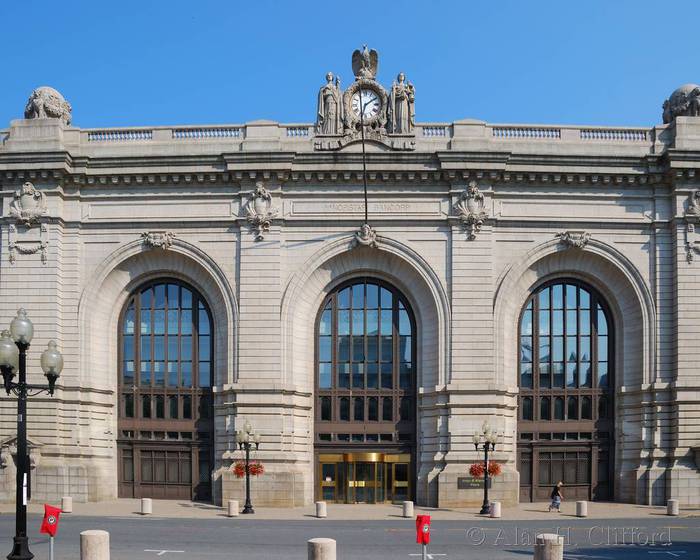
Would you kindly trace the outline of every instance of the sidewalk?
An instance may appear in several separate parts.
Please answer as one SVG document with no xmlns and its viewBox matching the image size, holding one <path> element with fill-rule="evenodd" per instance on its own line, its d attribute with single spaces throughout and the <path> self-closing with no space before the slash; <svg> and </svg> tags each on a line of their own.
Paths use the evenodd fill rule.
<svg viewBox="0 0 700 560">
<path fill-rule="evenodd" d="M 172 500 L 157 500 L 153 499 L 153 517 L 182 518 L 217 518 L 226 517 L 226 509 L 210 504 Z M 666 507 L 600 502 L 588 502 L 588 519 L 633 519 L 666 516 Z M 402 506 L 389 504 L 366 505 L 332 504 L 328 503 L 328 519 L 341 520 L 374 520 L 402 518 Z M 92 517 L 130 517 L 140 515 L 140 499 L 120 499 L 115 501 L 86 503 L 74 503 L 72 515 Z M 548 502 L 520 504 L 514 507 L 502 508 L 502 519 L 518 521 L 523 520 L 531 521 L 552 519 L 558 517 L 570 518 L 575 517 L 575 502 L 565 502 L 562 506 L 562 513 L 548 513 Z M 315 517 L 315 505 L 296 508 L 273 508 L 255 507 L 255 515 L 239 515 L 239 519 L 302 520 Z M 435 520 L 470 520 L 486 518 L 478 514 L 479 507 L 467 509 L 440 509 L 415 507 L 415 514 L 429 514 Z M 0 504 L 0 515 L 15 515 L 14 504 Z M 681 510 L 681 517 L 700 517 L 700 508 Z M 43 504 L 31 503 L 28 512 L 43 514 Z M 243 501 L 238 501 L 242 508 Z"/>
</svg>

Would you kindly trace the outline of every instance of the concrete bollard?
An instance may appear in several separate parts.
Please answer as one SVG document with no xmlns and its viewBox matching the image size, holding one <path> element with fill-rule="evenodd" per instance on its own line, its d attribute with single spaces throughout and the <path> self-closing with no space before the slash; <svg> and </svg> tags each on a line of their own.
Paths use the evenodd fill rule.
<svg viewBox="0 0 700 560">
<path fill-rule="evenodd" d="M 307 541 L 308 543 L 308 560 L 336 560 L 336 541 L 328 538 L 315 538 Z M 316 502 L 319 503 L 326 503 L 324 502 Z"/>
<path fill-rule="evenodd" d="M 678 516 L 680 512 L 679 505 L 679 501 L 675 499 L 672 499 L 667 501 L 667 515 L 672 516 Z"/>
<path fill-rule="evenodd" d="M 579 517 L 587 517 L 588 515 L 587 501 L 577 501 L 576 504 L 576 516 Z"/>
<path fill-rule="evenodd" d="M 536 535 L 536 541 L 534 549 L 534 560 L 563 560 L 564 542 L 564 537 L 557 534 L 549 533 L 545 533 Z"/>
<path fill-rule="evenodd" d="M 109 532 L 103 530 L 87 530 L 80 533 L 80 560 L 110 560 Z"/>
<path fill-rule="evenodd" d="M 322 501 L 317 501 L 319 502 L 315 502 L 316 510 L 316 517 L 319 518 L 326 518 L 327 516 L 327 507 L 326 502 Z M 334 543 L 335 545 L 335 541 L 333 541 Z M 323 540 L 325 539 L 320 539 Z"/>
<path fill-rule="evenodd" d="M 239 507 L 238 500 L 228 500 L 227 505 L 228 505 L 227 516 L 230 517 L 235 517 L 239 515 Z"/>
<path fill-rule="evenodd" d="M 492 501 L 494 502 L 490 502 L 489 515 L 489 517 L 494 518 L 501 518 L 501 503 L 498 501 Z"/>
<path fill-rule="evenodd" d="M 414 503 L 411 501 L 404 501 L 403 504 L 403 517 L 406 518 L 412 518 L 414 515 Z"/>
<path fill-rule="evenodd" d="M 152 499 L 150 498 L 142 498 L 141 501 L 141 514 L 144 515 L 152 514 Z"/>
<path fill-rule="evenodd" d="M 61 500 L 61 512 L 64 513 L 72 513 L 73 511 L 73 501 L 72 497 L 68 496 L 64 496 Z"/>
</svg>

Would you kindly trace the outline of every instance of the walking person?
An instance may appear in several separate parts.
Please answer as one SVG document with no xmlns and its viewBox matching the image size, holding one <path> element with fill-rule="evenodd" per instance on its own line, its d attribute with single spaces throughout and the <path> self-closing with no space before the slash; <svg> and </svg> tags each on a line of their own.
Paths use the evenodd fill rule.
<svg viewBox="0 0 700 560">
<path fill-rule="evenodd" d="M 550 496 L 551 500 L 548 510 L 550 513 L 554 508 L 557 512 L 561 513 L 561 502 L 563 498 L 563 495 L 560 488 L 564 485 L 560 480 L 553 488 L 552 492 Z"/>
</svg>

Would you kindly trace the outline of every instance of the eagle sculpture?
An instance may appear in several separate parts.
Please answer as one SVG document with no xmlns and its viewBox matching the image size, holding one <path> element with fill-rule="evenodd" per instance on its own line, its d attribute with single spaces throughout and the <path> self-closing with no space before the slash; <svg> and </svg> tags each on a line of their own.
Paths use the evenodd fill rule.
<svg viewBox="0 0 700 560">
<path fill-rule="evenodd" d="M 363 78 L 370 79 L 374 79 L 376 75 L 378 66 L 378 54 L 376 50 L 368 50 L 367 45 L 363 45 L 362 51 L 358 50 L 353 51 L 352 60 L 352 67 L 354 74 L 357 79 Z"/>
</svg>

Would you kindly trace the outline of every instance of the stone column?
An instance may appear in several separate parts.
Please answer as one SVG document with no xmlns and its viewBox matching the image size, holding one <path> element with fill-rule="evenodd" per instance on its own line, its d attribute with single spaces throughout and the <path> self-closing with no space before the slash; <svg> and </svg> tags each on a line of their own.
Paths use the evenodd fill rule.
<svg viewBox="0 0 700 560">
<path fill-rule="evenodd" d="M 536 535 L 536 543 L 534 549 L 534 560 L 563 560 L 564 541 L 564 537 L 556 534 L 548 533 Z"/>
<path fill-rule="evenodd" d="M 322 501 L 317 501 L 319 502 L 315 502 L 316 512 L 316 517 L 319 518 L 326 518 L 327 516 L 327 507 L 326 502 Z"/>
<path fill-rule="evenodd" d="M 414 514 L 414 503 L 411 501 L 404 501 L 403 504 L 403 517 L 408 518 L 412 518 Z"/>
<path fill-rule="evenodd" d="M 109 532 L 103 530 L 87 530 L 80 533 L 80 560 L 110 560 Z"/>
<path fill-rule="evenodd" d="M 577 501 L 576 504 L 576 516 L 579 517 L 587 517 L 588 514 L 587 501 Z"/>
<path fill-rule="evenodd" d="M 152 514 L 152 499 L 150 498 L 142 498 L 141 501 L 141 514 L 144 515 Z"/>
<path fill-rule="evenodd" d="M 501 516 L 501 502 L 497 501 L 492 501 L 494 502 L 490 502 L 490 514 L 489 514 L 491 518 L 500 518 Z"/>
<path fill-rule="evenodd" d="M 336 541 L 328 538 L 315 538 L 308 541 L 308 560 L 336 560 Z"/>
<path fill-rule="evenodd" d="M 227 503 L 228 508 L 227 512 L 227 516 L 230 517 L 235 517 L 239 515 L 239 504 L 237 500 L 229 500 Z"/>
<path fill-rule="evenodd" d="M 680 512 L 679 504 L 679 500 L 675 499 L 672 499 L 667 501 L 667 515 L 672 516 L 678 516 Z"/>
<path fill-rule="evenodd" d="M 61 512 L 64 513 L 72 513 L 73 511 L 73 501 L 72 497 L 68 496 L 63 496 L 61 502 Z"/>
</svg>

